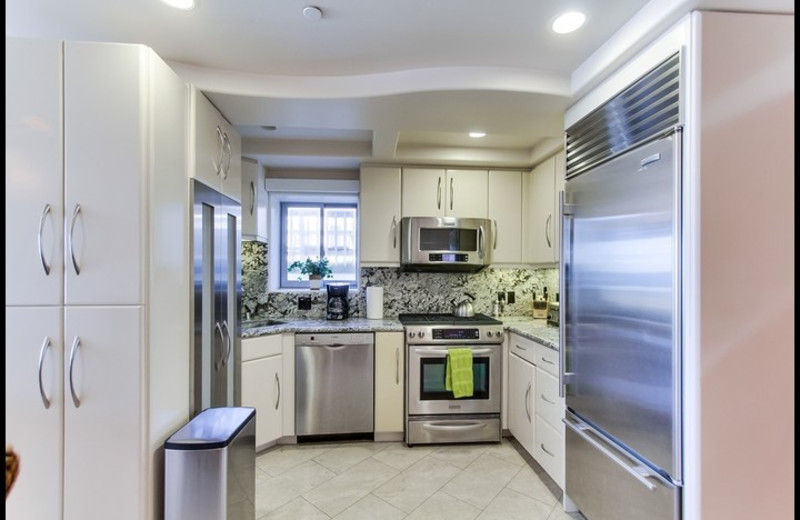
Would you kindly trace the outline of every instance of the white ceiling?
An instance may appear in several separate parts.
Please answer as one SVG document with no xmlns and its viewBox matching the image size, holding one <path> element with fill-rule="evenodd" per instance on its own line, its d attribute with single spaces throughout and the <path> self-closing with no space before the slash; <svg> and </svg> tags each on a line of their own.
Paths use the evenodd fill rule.
<svg viewBox="0 0 800 520">
<path fill-rule="evenodd" d="M 563 135 L 563 114 L 576 92 L 571 75 L 643 7 L 667 20 L 698 6 L 727 3 L 717 0 L 523 0 L 199 0 L 192 11 L 177 11 L 155 0 L 10 0 L 6 2 L 6 35 L 139 43 L 150 46 L 187 81 L 199 86 L 243 136 L 243 155 L 257 159 L 269 169 L 355 169 L 362 163 L 376 163 L 514 167 L 529 166 L 560 143 Z M 588 14 L 586 25 L 574 34 L 558 35 L 548 29 L 555 16 L 568 9 L 580 9 Z M 728 0 L 727 4 L 790 5 L 786 0 Z M 301 12 L 306 5 L 319 6 L 324 16 L 319 20 L 307 20 Z M 468 130 L 481 129 L 489 134 L 481 140 L 467 137 Z"/>
</svg>

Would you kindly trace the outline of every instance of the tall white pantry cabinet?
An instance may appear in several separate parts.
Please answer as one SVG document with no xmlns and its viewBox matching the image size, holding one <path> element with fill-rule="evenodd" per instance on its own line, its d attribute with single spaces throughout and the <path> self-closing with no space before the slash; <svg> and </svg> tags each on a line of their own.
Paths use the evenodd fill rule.
<svg viewBox="0 0 800 520">
<path fill-rule="evenodd" d="M 31 520 L 146 520 L 162 518 L 163 441 L 189 418 L 189 197 L 186 165 L 188 86 L 148 48 L 140 45 L 42 41 L 6 38 L 6 441 L 20 456 L 20 475 L 6 502 L 7 517 Z"/>
</svg>

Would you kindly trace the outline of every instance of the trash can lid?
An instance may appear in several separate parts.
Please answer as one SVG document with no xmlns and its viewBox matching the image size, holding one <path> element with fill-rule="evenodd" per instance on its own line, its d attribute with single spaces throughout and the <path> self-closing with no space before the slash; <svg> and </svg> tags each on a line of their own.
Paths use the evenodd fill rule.
<svg viewBox="0 0 800 520">
<path fill-rule="evenodd" d="M 164 449 L 185 450 L 202 450 L 223 448 L 228 446 L 255 415 L 255 409 L 250 407 L 220 407 L 203 410 L 166 440 Z"/>
</svg>

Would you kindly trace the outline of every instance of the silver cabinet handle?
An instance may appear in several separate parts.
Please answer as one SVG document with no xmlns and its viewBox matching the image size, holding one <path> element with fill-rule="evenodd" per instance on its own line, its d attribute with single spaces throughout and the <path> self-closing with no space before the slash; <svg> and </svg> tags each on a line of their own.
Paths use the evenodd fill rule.
<svg viewBox="0 0 800 520">
<path fill-rule="evenodd" d="M 231 161 L 232 153 L 232 147 L 227 132 L 224 135 L 224 155 L 226 158 L 226 162 L 225 166 L 222 170 L 224 180 L 227 179 L 229 173 Z"/>
<path fill-rule="evenodd" d="M 75 271 L 76 275 L 80 275 L 81 270 L 76 258 L 74 246 L 74 233 L 75 225 L 79 216 L 81 212 L 81 208 L 80 204 L 76 204 L 71 220 L 70 226 L 69 239 L 69 247 L 71 260 Z"/>
<path fill-rule="evenodd" d="M 441 205 L 442 179 L 443 178 L 439 177 L 437 187 L 437 209 L 441 209 Z"/>
<path fill-rule="evenodd" d="M 213 164 L 217 175 L 221 175 L 223 168 L 223 164 L 225 157 L 225 136 L 220 126 L 218 124 L 216 127 L 217 138 L 219 145 L 216 157 Z"/>
<path fill-rule="evenodd" d="M 575 424 L 570 420 L 563 418 L 562 422 L 588 443 L 623 469 L 639 481 L 652 492 L 658 487 L 648 480 L 648 477 L 655 477 L 655 474 L 650 471 L 643 466 L 639 465 L 633 466 L 629 464 L 610 450 L 591 437 L 587 431 L 591 431 L 590 427 L 584 423 Z"/>
<path fill-rule="evenodd" d="M 392 232 L 393 244 L 393 249 L 397 249 L 397 222 L 396 215 L 393 215 L 391 227 Z"/>
<path fill-rule="evenodd" d="M 453 208 L 454 188 L 454 179 L 450 177 L 450 196 L 449 194 L 450 209 L 452 212 Z"/>
<path fill-rule="evenodd" d="M 528 349 L 525 347 L 523 347 L 518 344 L 515 344 L 515 348 L 519 349 L 520 350 L 526 351 Z"/>
<path fill-rule="evenodd" d="M 549 214 L 546 220 L 545 227 L 545 236 L 548 247 L 552 247 L 552 245 L 550 235 L 550 224 L 552 220 L 552 214 Z"/>
<path fill-rule="evenodd" d="M 396 350 L 396 384 L 399 385 L 399 358 L 400 352 L 398 347 Z"/>
<path fill-rule="evenodd" d="M 49 348 L 51 348 L 51 341 L 49 337 L 46 337 L 41 347 L 38 368 L 38 380 L 40 395 L 45 409 L 49 409 L 51 402 L 47 396 L 44 387 L 42 378 L 43 374 L 43 366 L 46 353 Z"/>
<path fill-rule="evenodd" d="M 529 383 L 526 390 L 524 398 L 525 404 L 525 409 L 527 417 L 530 423 L 531 421 L 532 423 L 532 419 L 529 407 L 529 396 L 531 391 L 532 385 L 533 384 Z"/>
<path fill-rule="evenodd" d="M 255 188 L 254 183 L 252 180 L 250 183 L 251 199 L 250 204 L 250 208 L 249 212 L 252 217 L 254 215 L 255 201 Z"/>
<path fill-rule="evenodd" d="M 38 246 L 39 250 L 40 258 L 41 263 L 46 276 L 49 276 L 51 268 L 45 257 L 44 252 L 42 241 L 44 224 L 47 219 L 51 213 L 51 206 L 47 203 L 44 208 L 43 212 L 40 218 L 37 241 Z"/>
<path fill-rule="evenodd" d="M 541 394 L 541 399 L 547 403 L 550 404 L 556 404 L 556 402 L 554 401 L 549 400 L 545 395 L 546 394 Z"/>
<path fill-rule="evenodd" d="M 543 362 L 548 364 L 555 365 L 555 363 L 554 362 L 549 360 L 543 356 L 540 357 Z"/>
<path fill-rule="evenodd" d="M 278 410 L 280 402 L 281 396 L 281 388 L 279 376 L 277 372 L 275 373 L 275 377 L 277 388 L 277 397 L 275 405 L 275 410 Z"/>
<path fill-rule="evenodd" d="M 497 250 L 498 231 L 498 227 L 497 220 L 493 218 L 493 225 L 494 229 L 493 236 L 493 250 Z"/>
<path fill-rule="evenodd" d="M 541 450 L 545 452 L 546 454 L 551 456 L 552 457 L 556 456 L 555 455 L 546 449 L 543 443 L 540 443 L 540 446 Z"/>
<path fill-rule="evenodd" d="M 74 368 L 74 362 L 77 351 L 81 344 L 80 338 L 76 336 L 72 345 L 71 350 L 69 366 L 69 380 L 71 396 L 75 407 L 76 408 L 80 407 L 80 400 L 77 395 L 75 389 L 73 378 Z"/>
</svg>

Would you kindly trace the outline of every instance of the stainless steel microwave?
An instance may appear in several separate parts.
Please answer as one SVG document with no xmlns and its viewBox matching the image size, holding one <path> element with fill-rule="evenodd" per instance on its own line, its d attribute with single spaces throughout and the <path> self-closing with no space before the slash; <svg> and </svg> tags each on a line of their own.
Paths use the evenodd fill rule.
<svg viewBox="0 0 800 520">
<path fill-rule="evenodd" d="M 409 271 L 450 272 L 475 272 L 489 265 L 491 261 L 492 221 L 488 219 L 445 217 L 403 217 L 401 221 L 401 269 Z"/>
</svg>

